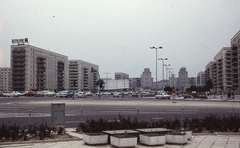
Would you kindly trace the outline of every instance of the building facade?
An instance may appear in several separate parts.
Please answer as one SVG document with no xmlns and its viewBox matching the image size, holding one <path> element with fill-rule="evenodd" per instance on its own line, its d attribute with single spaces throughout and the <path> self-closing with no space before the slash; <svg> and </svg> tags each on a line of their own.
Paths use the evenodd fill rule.
<svg viewBox="0 0 240 148">
<path fill-rule="evenodd" d="M 61 90 L 68 89 L 68 68 L 67 64 L 68 58 L 67 56 L 63 55 L 53 52 L 37 47 L 28 44 L 22 43 L 17 45 L 13 43 L 11 46 L 11 63 L 12 85 L 12 89 L 18 91 L 27 91 L 34 90 L 38 91 L 47 90 L 53 90 L 57 91 Z"/>
<path fill-rule="evenodd" d="M 129 79 L 129 75 L 125 73 L 120 72 L 116 72 L 118 73 L 115 73 L 115 80 L 125 79 Z"/>
<path fill-rule="evenodd" d="M 184 67 L 180 68 L 180 69 L 178 73 L 178 89 L 182 91 L 184 90 L 184 87 L 188 85 L 188 73 L 185 67 Z"/>
<path fill-rule="evenodd" d="M 238 94 L 240 94 L 240 89 L 239 85 L 240 81 L 240 67 L 239 69 L 240 63 L 239 65 L 240 61 L 240 29 L 233 37 L 231 40 L 231 44 L 232 60 L 232 89 Z"/>
<path fill-rule="evenodd" d="M 153 87 L 153 79 L 151 75 L 151 72 L 149 68 L 144 68 L 144 70 L 142 74 L 141 75 L 141 88 L 144 89 L 152 89 Z"/>
<path fill-rule="evenodd" d="M 97 71 L 98 73 L 99 69 L 99 66 L 95 64 L 80 60 L 70 60 L 68 61 L 69 71 L 69 88 L 70 90 L 79 91 L 77 92 L 81 91 L 85 92 L 88 91 L 93 92 L 97 92 L 98 88 L 96 85 L 96 83 L 99 78 Z M 97 72 L 92 72 L 91 69 L 94 68 Z"/>
<path fill-rule="evenodd" d="M 205 86 L 205 82 L 206 84 L 205 80 L 206 76 L 205 77 L 205 73 L 206 72 L 202 71 L 198 73 L 197 76 L 196 85 L 199 86 Z"/>
<path fill-rule="evenodd" d="M 3 67 L 1 68 L 0 69 L 0 91 L 7 92 L 5 91 L 10 91 L 11 89 L 11 71 L 10 67 Z"/>
</svg>

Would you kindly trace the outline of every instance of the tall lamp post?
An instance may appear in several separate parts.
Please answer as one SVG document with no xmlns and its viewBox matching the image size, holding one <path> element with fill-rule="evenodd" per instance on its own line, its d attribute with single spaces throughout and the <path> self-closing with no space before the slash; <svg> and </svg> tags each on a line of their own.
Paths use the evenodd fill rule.
<svg viewBox="0 0 240 148">
<path fill-rule="evenodd" d="M 157 94 L 157 51 L 158 49 L 162 49 L 163 47 L 162 46 L 158 47 L 153 46 L 149 48 L 151 49 L 155 49 L 156 51 L 156 90 L 155 94 Z"/>
<path fill-rule="evenodd" d="M 168 71 L 169 68 L 167 67 L 172 65 L 168 64 L 164 64 L 165 67 L 166 65 L 166 79 L 168 79 L 167 75 Z"/>
<path fill-rule="evenodd" d="M 169 59 L 167 58 L 161 58 L 157 60 L 162 60 L 162 74 L 163 72 L 162 76 L 162 80 L 164 80 L 164 61 Z"/>
</svg>

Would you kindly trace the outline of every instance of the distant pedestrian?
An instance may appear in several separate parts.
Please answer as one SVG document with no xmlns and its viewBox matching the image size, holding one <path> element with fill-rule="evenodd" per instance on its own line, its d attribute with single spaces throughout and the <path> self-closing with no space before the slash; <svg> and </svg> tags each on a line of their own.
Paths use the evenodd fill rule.
<svg viewBox="0 0 240 148">
<path fill-rule="evenodd" d="M 173 87 L 172 92 L 172 96 L 174 100 L 173 104 L 174 103 L 175 103 L 176 90 L 175 87 Z"/>
</svg>

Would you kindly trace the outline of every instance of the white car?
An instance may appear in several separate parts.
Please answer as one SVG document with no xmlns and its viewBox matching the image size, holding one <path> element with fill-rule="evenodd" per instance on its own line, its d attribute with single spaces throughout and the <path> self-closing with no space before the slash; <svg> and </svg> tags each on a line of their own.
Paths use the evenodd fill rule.
<svg viewBox="0 0 240 148">
<path fill-rule="evenodd" d="M 75 94 L 77 95 L 76 96 L 79 98 L 86 98 L 87 96 L 88 95 L 83 92 L 79 92 Z"/>
<path fill-rule="evenodd" d="M 90 92 L 86 92 L 86 95 L 89 96 L 93 96 L 93 94 L 89 91 Z"/>
<path fill-rule="evenodd" d="M 166 94 L 168 93 L 163 92 L 161 93 L 156 95 L 155 98 L 158 99 L 170 99 L 171 97 L 171 95 Z"/>
<path fill-rule="evenodd" d="M 113 97 L 120 97 L 121 95 L 121 93 L 117 92 L 116 91 L 113 95 Z"/>
<path fill-rule="evenodd" d="M 20 92 L 16 91 L 10 91 L 3 93 L 3 96 L 6 97 L 18 97 L 22 95 Z"/>
</svg>

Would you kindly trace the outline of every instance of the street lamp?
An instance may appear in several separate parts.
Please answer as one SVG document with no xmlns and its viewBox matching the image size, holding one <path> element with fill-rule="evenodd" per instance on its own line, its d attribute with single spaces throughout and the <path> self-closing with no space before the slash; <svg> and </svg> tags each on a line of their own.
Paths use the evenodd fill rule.
<svg viewBox="0 0 240 148">
<path fill-rule="evenodd" d="M 162 46 L 158 47 L 153 46 L 149 48 L 151 49 L 155 49 L 156 51 L 156 90 L 155 94 L 157 94 L 157 49 L 162 49 L 163 47 Z"/>
<path fill-rule="evenodd" d="M 165 67 L 166 65 L 166 80 L 168 77 L 167 76 L 168 70 L 168 66 L 170 66 L 170 64 L 164 64 Z"/>
<path fill-rule="evenodd" d="M 169 59 L 167 58 L 161 58 L 157 60 L 162 60 L 162 74 L 163 72 L 162 76 L 162 80 L 164 80 L 164 61 Z"/>
</svg>

